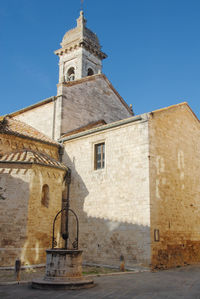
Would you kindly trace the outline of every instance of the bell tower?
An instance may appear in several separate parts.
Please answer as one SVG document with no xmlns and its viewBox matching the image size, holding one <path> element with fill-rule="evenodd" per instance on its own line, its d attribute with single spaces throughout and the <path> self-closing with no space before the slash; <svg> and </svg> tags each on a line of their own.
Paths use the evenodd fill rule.
<svg viewBox="0 0 200 299">
<path fill-rule="evenodd" d="M 86 20 L 84 17 L 83 11 L 80 11 L 80 15 L 77 21 L 77 26 L 73 29 L 70 30 L 65 34 L 61 43 L 61 48 L 54 53 L 59 56 L 59 83 L 67 82 L 72 81 L 96 74 L 102 73 L 102 60 L 108 56 L 101 51 L 101 47 L 97 35 L 90 30 L 86 26 Z"/>
</svg>

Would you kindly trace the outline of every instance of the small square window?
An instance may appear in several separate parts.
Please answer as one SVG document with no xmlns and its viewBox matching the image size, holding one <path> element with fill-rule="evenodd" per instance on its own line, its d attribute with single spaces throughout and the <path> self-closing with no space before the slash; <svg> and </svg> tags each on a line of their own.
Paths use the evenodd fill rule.
<svg viewBox="0 0 200 299">
<path fill-rule="evenodd" d="M 105 167 L 105 143 L 99 143 L 101 144 L 96 144 L 95 147 L 95 151 L 94 155 L 95 155 L 94 163 L 94 167 L 97 171 L 97 169 L 101 169 Z"/>
</svg>

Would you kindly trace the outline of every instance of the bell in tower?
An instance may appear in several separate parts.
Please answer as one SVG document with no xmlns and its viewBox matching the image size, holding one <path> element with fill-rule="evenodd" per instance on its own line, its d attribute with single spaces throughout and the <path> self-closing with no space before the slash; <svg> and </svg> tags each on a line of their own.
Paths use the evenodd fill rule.
<svg viewBox="0 0 200 299">
<path fill-rule="evenodd" d="M 84 17 L 82 10 L 78 19 L 77 20 L 77 27 L 68 31 L 64 36 L 61 45 L 62 48 L 54 52 L 60 57 L 59 66 L 59 83 L 67 82 L 76 80 L 84 77 L 102 73 L 102 60 L 108 56 L 101 51 L 101 47 L 98 38 L 95 33 L 94 33 L 86 27 L 86 20 Z"/>
</svg>

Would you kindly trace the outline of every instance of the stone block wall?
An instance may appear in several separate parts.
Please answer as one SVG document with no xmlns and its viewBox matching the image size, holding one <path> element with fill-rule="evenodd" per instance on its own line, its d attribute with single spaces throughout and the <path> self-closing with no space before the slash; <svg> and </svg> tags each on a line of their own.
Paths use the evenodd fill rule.
<svg viewBox="0 0 200 299">
<path fill-rule="evenodd" d="M 148 122 L 134 122 L 134 123 L 123 125 L 79 138 L 64 142 L 65 149 L 64 162 L 72 169 L 72 180 L 70 196 L 70 202 L 71 208 L 78 214 L 80 225 L 80 249 L 83 249 L 83 253 L 84 261 L 101 264 L 120 265 L 120 256 L 123 255 L 125 259 L 125 264 L 130 266 L 139 263 L 150 264 L 150 213 L 149 190 L 149 167 Z M 94 149 L 95 143 L 105 142 L 105 169 L 94 170 Z"/>
<path fill-rule="evenodd" d="M 58 94 L 62 94 L 62 114 L 61 135 L 67 132 L 78 128 L 86 125 L 89 123 L 98 121 L 102 119 L 107 123 L 111 123 L 115 121 L 127 118 L 132 116 L 131 112 L 127 110 L 126 104 L 122 104 L 120 96 L 115 93 L 111 85 L 104 75 L 97 75 L 89 77 L 81 79 L 83 80 L 71 82 L 67 84 L 58 84 Z"/>
<path fill-rule="evenodd" d="M 16 259 L 21 257 L 22 247 L 26 239 L 27 233 L 27 223 L 28 203 L 28 199 L 30 194 L 29 188 L 29 184 L 31 173 L 30 167 L 19 169 L 11 169 L 5 167 L 4 172 L 0 174 L 0 220 L 1 225 L 0 230 L 0 266 L 14 266 Z"/>
<path fill-rule="evenodd" d="M 54 218 L 58 212 L 62 207 L 62 201 L 63 181 L 64 171 L 58 169 L 47 167 L 41 167 L 34 164 L 30 185 L 30 194 L 28 210 L 27 225 L 27 238 L 25 243 L 23 247 L 23 259 L 25 263 L 32 264 L 38 264 L 45 263 L 46 258 L 46 254 L 45 249 L 51 248 L 52 242 L 52 238 L 53 222 Z M 49 203 L 48 207 L 44 206 L 41 202 L 42 196 L 42 187 L 47 184 L 49 187 Z M 58 218 L 55 234 L 58 245 L 61 245 L 60 230 L 60 222 L 61 218 Z"/>
<path fill-rule="evenodd" d="M 59 138 L 60 136 L 60 120 L 61 116 L 60 107 L 60 100 L 58 100 L 54 102 L 53 98 L 46 103 L 40 105 L 36 105 L 29 109 L 25 109 L 25 111 L 24 112 L 14 113 L 15 120 L 16 119 L 22 121 L 35 128 L 44 134 L 53 139 Z"/>
<path fill-rule="evenodd" d="M 83 48 L 79 48 L 71 52 L 69 52 L 64 54 L 60 56 L 59 67 L 59 83 L 64 83 L 62 82 L 67 81 L 67 73 L 70 68 L 73 67 L 75 71 L 75 80 L 88 76 L 88 68 L 92 68 L 95 74 L 101 73 L 102 66 L 101 61 L 101 60 L 91 53 Z"/>
<path fill-rule="evenodd" d="M 187 104 L 184 103 L 179 105 L 153 112 L 150 116 L 149 126 L 150 142 L 150 174 L 151 218 L 152 261 L 153 267 L 166 268 L 193 263 L 200 262 L 200 186 L 199 182 L 200 166 L 200 161 L 199 157 L 200 149 L 200 126 L 199 121 L 194 115 Z M 153 239 L 156 232 L 157 238 Z"/>
<path fill-rule="evenodd" d="M 47 167 L 34 165 L 12 166 L 4 164 L 4 168 L 1 168 L 0 181 L 0 207 L 1 211 L 0 218 L 1 225 L 0 256 L 0 266 L 14 266 L 16 258 L 21 259 L 23 265 L 28 265 L 45 263 L 46 255 L 45 250 L 51 247 L 52 229 L 53 220 L 57 212 L 61 209 L 62 197 L 62 187 L 64 171 Z M 49 187 L 49 203 L 48 207 L 44 206 L 41 201 L 42 197 L 42 188 L 46 183 Z M 56 234 L 58 245 L 60 241 L 60 218 L 56 226 Z"/>
<path fill-rule="evenodd" d="M 32 126 L 49 137 L 56 140 L 60 138 L 62 134 L 86 125 L 89 123 L 98 121 L 102 119 L 109 123 L 122 119 L 124 119 L 132 116 L 131 112 L 126 104 L 112 86 L 104 75 L 95 75 L 71 82 L 58 84 L 57 99 L 52 98 L 43 103 L 39 103 L 31 107 L 15 113 L 12 114 L 16 119 L 24 122 Z"/>
</svg>

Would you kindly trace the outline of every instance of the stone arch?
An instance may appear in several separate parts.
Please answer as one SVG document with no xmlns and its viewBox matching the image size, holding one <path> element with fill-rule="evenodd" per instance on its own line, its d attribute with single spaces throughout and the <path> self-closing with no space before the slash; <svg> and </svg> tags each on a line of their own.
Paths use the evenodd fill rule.
<svg viewBox="0 0 200 299">
<path fill-rule="evenodd" d="M 74 67 L 70 67 L 67 72 L 66 76 L 66 80 L 69 81 L 74 81 L 75 79 L 75 68 Z"/>
<path fill-rule="evenodd" d="M 91 76 L 94 75 L 94 72 L 92 68 L 88 68 L 87 75 L 87 76 Z"/>
</svg>

